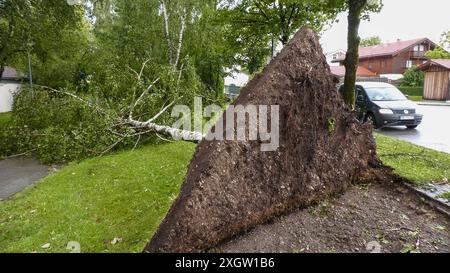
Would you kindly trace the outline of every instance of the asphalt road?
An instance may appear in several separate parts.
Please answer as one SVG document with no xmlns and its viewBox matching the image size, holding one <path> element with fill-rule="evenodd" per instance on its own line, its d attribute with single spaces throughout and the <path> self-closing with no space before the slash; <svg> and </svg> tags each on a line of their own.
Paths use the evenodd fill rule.
<svg viewBox="0 0 450 273">
<path fill-rule="evenodd" d="M 0 161 L 0 200 L 8 198 L 17 193 L 21 191 L 28 186 L 38 181 L 44 177 L 49 173 L 49 167 L 41 165 L 38 161 L 31 159 L 26 159 L 17 158 L 13 159 L 9 159 Z"/>
<path fill-rule="evenodd" d="M 385 128 L 379 131 L 382 134 L 413 143 L 417 145 L 444 152 L 450 153 L 450 106 L 418 106 L 417 108 L 418 112 L 424 115 L 423 123 L 415 130 L 408 130 L 404 127 L 399 127 Z"/>
</svg>

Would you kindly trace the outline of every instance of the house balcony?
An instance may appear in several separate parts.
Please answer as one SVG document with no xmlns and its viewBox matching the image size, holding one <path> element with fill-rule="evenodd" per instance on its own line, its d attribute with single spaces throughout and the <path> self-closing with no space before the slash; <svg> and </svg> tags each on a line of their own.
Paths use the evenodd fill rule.
<svg viewBox="0 0 450 273">
<path fill-rule="evenodd" d="M 425 59 L 426 57 L 426 51 L 414 51 L 410 52 L 411 59 L 412 58 Z"/>
</svg>

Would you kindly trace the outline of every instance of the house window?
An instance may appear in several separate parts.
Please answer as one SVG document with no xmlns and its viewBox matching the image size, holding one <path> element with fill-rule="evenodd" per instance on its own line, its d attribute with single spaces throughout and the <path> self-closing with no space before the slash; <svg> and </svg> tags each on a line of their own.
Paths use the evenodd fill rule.
<svg viewBox="0 0 450 273">
<path fill-rule="evenodd" d="M 407 68 L 411 68 L 413 65 L 413 64 L 412 60 L 407 60 L 406 65 Z"/>
<path fill-rule="evenodd" d="M 425 47 L 422 43 L 421 45 L 417 45 L 414 47 L 414 51 L 417 52 L 421 52 L 425 51 Z"/>
</svg>

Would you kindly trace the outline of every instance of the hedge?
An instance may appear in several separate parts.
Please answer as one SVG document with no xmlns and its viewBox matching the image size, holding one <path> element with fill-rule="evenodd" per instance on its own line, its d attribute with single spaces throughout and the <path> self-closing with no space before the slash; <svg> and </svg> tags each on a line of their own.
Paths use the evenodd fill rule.
<svg viewBox="0 0 450 273">
<path fill-rule="evenodd" d="M 399 87 L 400 90 L 405 94 L 411 96 L 423 96 L 423 92 L 424 88 L 422 87 Z"/>
</svg>

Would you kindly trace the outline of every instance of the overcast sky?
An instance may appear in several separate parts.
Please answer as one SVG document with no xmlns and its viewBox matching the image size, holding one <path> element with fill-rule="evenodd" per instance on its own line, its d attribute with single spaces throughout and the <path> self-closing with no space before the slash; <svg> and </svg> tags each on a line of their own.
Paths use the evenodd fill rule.
<svg viewBox="0 0 450 273">
<path fill-rule="evenodd" d="M 392 42 L 398 39 L 405 40 L 426 37 L 437 43 L 440 41 L 440 37 L 443 32 L 450 30 L 450 0 L 383 0 L 384 4 L 383 10 L 377 14 L 371 14 L 371 21 L 363 21 L 360 27 L 360 37 L 365 38 L 377 35 L 381 38 L 383 42 Z M 340 22 L 335 24 L 322 35 L 322 43 L 325 52 L 329 52 L 340 49 L 346 50 L 347 46 L 346 38 L 347 32 L 347 22 L 346 13 L 339 16 Z"/>
</svg>

